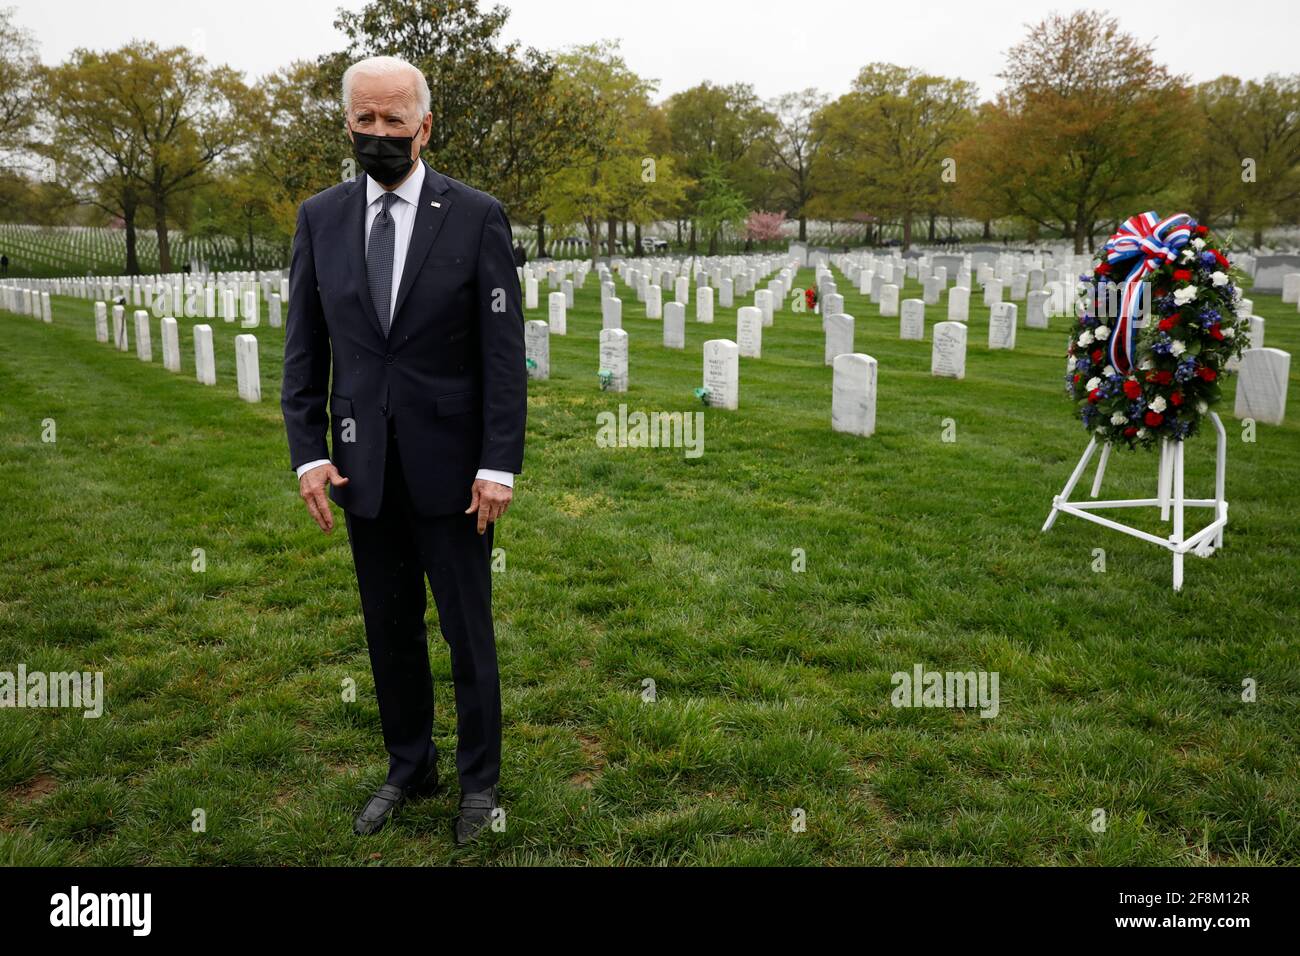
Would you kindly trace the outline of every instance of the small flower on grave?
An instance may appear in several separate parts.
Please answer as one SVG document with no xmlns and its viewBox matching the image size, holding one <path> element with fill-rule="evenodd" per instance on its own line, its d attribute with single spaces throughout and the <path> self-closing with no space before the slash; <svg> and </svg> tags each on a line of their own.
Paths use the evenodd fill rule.
<svg viewBox="0 0 1300 956">
<path fill-rule="evenodd" d="M 537 361 L 531 358 L 526 358 L 526 367 L 531 370 L 536 369 L 537 367 Z"/>
<path fill-rule="evenodd" d="M 613 371 L 605 369 L 601 369 L 597 372 L 601 390 L 606 390 L 613 384 Z"/>
<path fill-rule="evenodd" d="M 707 406 L 709 405 L 710 393 L 709 389 L 701 387 L 694 388 L 694 395 L 700 400 L 703 405 Z"/>
</svg>

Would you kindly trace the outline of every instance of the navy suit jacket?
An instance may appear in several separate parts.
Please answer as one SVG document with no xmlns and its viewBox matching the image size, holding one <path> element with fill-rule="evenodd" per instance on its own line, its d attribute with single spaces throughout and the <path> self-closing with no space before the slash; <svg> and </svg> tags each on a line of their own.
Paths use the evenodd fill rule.
<svg viewBox="0 0 1300 956">
<path fill-rule="evenodd" d="M 462 512 L 469 506 L 472 484 L 479 468 L 521 473 L 525 435 L 527 378 L 520 288 L 514 265 L 509 224 L 497 199 L 427 167 L 388 337 L 384 336 L 368 290 L 365 249 L 365 173 L 310 197 L 299 208 L 291 260 L 281 401 L 292 467 L 329 457 L 350 484 L 329 489 L 335 503 L 361 517 L 375 517 L 381 502 L 390 418 L 396 431 L 407 488 L 417 513 L 428 516 Z"/>
</svg>

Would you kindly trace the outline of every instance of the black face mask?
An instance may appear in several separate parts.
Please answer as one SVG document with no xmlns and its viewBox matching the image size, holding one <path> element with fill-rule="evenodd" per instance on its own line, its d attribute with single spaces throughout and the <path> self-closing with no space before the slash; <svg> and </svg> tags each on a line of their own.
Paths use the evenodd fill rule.
<svg viewBox="0 0 1300 956">
<path fill-rule="evenodd" d="M 391 187 L 403 180 L 413 166 L 412 153 L 413 136 L 376 136 L 352 130 L 354 157 L 367 174 L 377 182 L 386 187 Z"/>
</svg>

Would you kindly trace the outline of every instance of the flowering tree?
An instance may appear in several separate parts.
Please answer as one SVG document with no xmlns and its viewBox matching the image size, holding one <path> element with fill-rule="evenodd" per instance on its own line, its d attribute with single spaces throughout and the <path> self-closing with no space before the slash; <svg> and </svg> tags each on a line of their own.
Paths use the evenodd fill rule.
<svg viewBox="0 0 1300 956">
<path fill-rule="evenodd" d="M 785 212 L 770 212 L 755 210 L 748 217 L 745 223 L 744 232 L 747 239 L 755 241 L 771 241 L 781 238 L 782 232 L 782 227 L 786 220 Z"/>
</svg>

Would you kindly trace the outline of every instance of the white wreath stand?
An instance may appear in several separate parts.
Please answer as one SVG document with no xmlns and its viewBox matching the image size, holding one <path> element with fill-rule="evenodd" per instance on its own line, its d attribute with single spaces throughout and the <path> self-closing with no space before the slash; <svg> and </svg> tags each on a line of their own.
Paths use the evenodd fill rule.
<svg viewBox="0 0 1300 956">
<path fill-rule="evenodd" d="M 1183 558 L 1190 551 L 1201 557 L 1207 557 L 1223 545 L 1223 530 L 1227 522 L 1228 503 L 1225 499 L 1226 451 L 1226 432 L 1218 415 L 1212 412 L 1209 416 L 1217 432 L 1217 448 L 1215 497 L 1210 499 L 1189 499 L 1184 496 L 1184 442 L 1161 439 L 1157 494 L 1156 498 L 1077 501 L 1069 500 L 1098 445 L 1097 438 L 1092 438 L 1060 495 L 1054 496 L 1052 509 L 1043 527 L 1043 532 L 1050 530 L 1060 511 L 1130 535 L 1168 549 L 1173 555 L 1173 587 L 1176 592 L 1182 589 L 1184 573 Z M 1093 513 L 1097 510 L 1159 506 L 1161 521 L 1173 521 L 1172 533 L 1165 539 Z M 1189 537 L 1184 538 L 1184 510 L 1187 506 L 1214 508 L 1214 521 Z M 1091 499 L 1097 499 L 1111 450 L 1111 443 L 1102 443 L 1100 457 L 1091 490 Z"/>
</svg>

